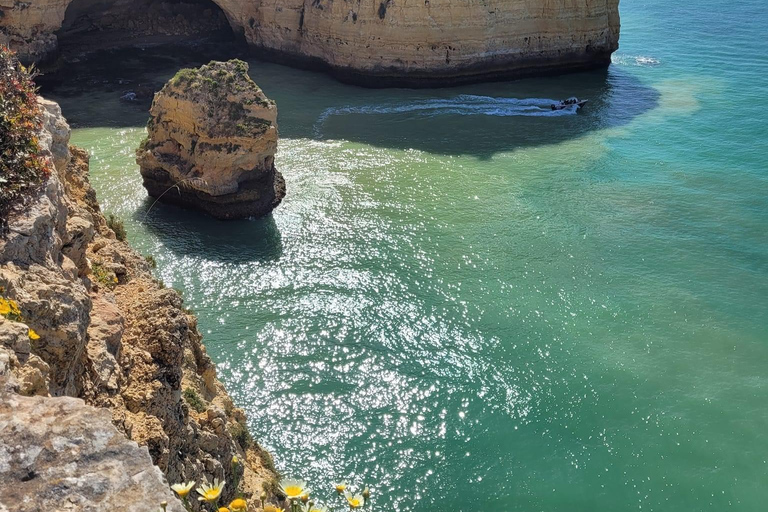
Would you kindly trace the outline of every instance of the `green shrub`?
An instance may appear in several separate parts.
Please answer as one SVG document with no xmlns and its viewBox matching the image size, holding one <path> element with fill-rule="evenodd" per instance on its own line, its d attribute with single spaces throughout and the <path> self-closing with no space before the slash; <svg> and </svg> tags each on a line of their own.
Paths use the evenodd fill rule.
<svg viewBox="0 0 768 512">
<path fill-rule="evenodd" d="M 92 264 L 92 274 L 96 281 L 105 287 L 109 289 L 113 289 L 118 283 L 118 279 L 114 273 L 108 270 L 100 263 L 97 262 Z"/>
<path fill-rule="evenodd" d="M 187 387 L 182 393 L 184 398 L 190 407 L 199 413 L 203 412 L 208 408 L 202 398 L 198 395 L 196 391 L 190 387 Z"/>
<path fill-rule="evenodd" d="M 250 447 L 254 443 L 253 438 L 245 424 L 239 422 L 235 422 L 230 428 L 230 433 L 233 439 L 245 450 Z"/>
<path fill-rule="evenodd" d="M 145 255 L 144 258 L 145 260 L 150 266 L 153 269 L 157 267 L 157 263 L 156 260 L 153 255 Z"/>
<path fill-rule="evenodd" d="M 116 236 L 117 240 L 121 241 L 125 241 L 126 237 L 126 233 L 123 221 L 114 215 L 110 213 L 107 218 L 107 224 L 109 228 L 113 230 Z"/>
<path fill-rule="evenodd" d="M 21 204 L 40 188 L 50 174 L 49 161 L 41 155 L 38 136 L 41 125 L 41 112 L 37 103 L 36 88 L 33 82 L 34 71 L 24 67 L 18 61 L 14 53 L 4 46 L 0 45 L 0 230 L 5 231 L 9 212 L 14 207 Z"/>
</svg>

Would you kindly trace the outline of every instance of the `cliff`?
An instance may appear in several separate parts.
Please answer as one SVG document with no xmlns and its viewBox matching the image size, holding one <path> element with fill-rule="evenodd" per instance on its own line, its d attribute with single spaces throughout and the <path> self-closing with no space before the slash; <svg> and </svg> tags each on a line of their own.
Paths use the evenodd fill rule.
<svg viewBox="0 0 768 512">
<path fill-rule="evenodd" d="M 285 181 L 273 164 L 278 140 L 277 107 L 249 77 L 247 63 L 237 60 L 225 62 L 212 62 L 199 68 L 181 70 L 156 94 L 151 108 L 147 139 L 137 151 L 137 159 L 145 187 L 150 195 L 164 201 L 202 210 L 217 218 L 227 219 L 263 216 L 276 207 L 285 196 Z"/>
<path fill-rule="evenodd" d="M 286 59 L 329 69 L 341 79 L 373 86 L 406 85 L 447 85 L 483 79 L 510 78 L 608 66 L 612 52 L 618 48 L 619 28 L 618 0 L 370 0 L 366 1 L 300 0 L 279 0 L 249 8 L 249 4 L 235 0 L 218 0 L 228 16 L 242 26 L 247 40 L 259 53 L 278 61 Z"/>
<path fill-rule="evenodd" d="M 215 0 L 236 34 L 240 34 L 258 54 L 277 61 L 330 70 L 339 78 L 372 86 L 407 85 L 416 86 L 453 84 L 478 80 L 508 78 L 585 69 L 609 65 L 611 53 L 617 49 L 620 29 L 618 0 L 276 0 L 272 2 L 248 2 L 241 0 Z M 0 0 L 4 15 L 0 19 L 0 43 L 7 42 L 27 59 L 40 59 L 57 47 L 55 33 L 62 25 L 67 7 L 72 0 Z"/>
<path fill-rule="evenodd" d="M 149 262 L 116 237 L 99 208 L 88 180 L 88 155 L 81 150 L 68 146 L 69 130 L 57 104 L 40 99 L 45 123 L 40 138 L 42 148 L 53 164 L 50 177 L 23 210 L 10 216 L 8 233 L 0 239 L 0 298 L 19 309 L 12 315 L 0 316 L 0 389 L 23 396 L 77 397 L 107 413 L 94 414 L 92 420 L 109 417 L 120 434 L 146 448 L 151 459 L 171 483 L 218 478 L 233 482 L 232 456 L 245 460 L 243 482 L 246 494 L 258 496 L 264 487 L 272 487 L 275 476 L 270 456 L 249 437 L 243 412 L 235 407 L 216 375 L 216 368 L 206 353 L 193 315 L 183 309 L 181 296 L 152 277 Z M 56 410 L 87 415 L 69 402 L 54 404 L 54 398 L 41 398 L 36 406 L 56 417 Z M 8 409 L 0 413 L 0 446 L 11 446 L 14 431 L 4 419 Z M 61 412 L 60 422 L 70 421 L 72 416 Z M 225 488 L 224 500 L 231 498 L 232 488 Z"/>
</svg>

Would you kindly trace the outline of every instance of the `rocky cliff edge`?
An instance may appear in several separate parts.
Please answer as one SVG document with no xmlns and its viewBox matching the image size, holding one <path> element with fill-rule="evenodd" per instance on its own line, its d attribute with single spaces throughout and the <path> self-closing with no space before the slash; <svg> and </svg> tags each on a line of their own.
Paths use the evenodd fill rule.
<svg viewBox="0 0 768 512">
<path fill-rule="evenodd" d="M 246 495 L 259 495 L 264 488 L 273 488 L 275 476 L 270 455 L 251 439 L 243 412 L 235 406 L 216 376 L 216 368 L 205 351 L 195 317 L 183 308 L 181 296 L 152 277 L 150 263 L 117 238 L 107 224 L 88 181 L 88 154 L 68 145 L 70 130 L 57 104 L 40 99 L 44 120 L 41 143 L 53 166 L 50 178 L 25 210 L 9 219 L 9 233 L 0 240 L 0 297 L 18 306 L 18 315 L 12 320 L 0 315 L 0 443 L 0 468 L 15 467 L 23 456 L 30 478 L 15 491 L 32 498 L 45 490 L 56 473 L 42 470 L 52 461 L 39 458 L 50 452 L 12 454 L 18 436 L 33 441 L 46 423 L 57 428 L 56 439 L 80 439 L 92 434 L 111 439 L 100 447 L 123 446 L 113 453 L 135 468 L 141 461 L 127 461 L 140 448 L 128 449 L 119 435 L 139 444 L 170 483 L 217 478 L 233 482 L 232 456 L 246 462 L 242 481 Z M 0 494 L 0 504 L 15 510 L 40 510 L 40 502 L 24 505 L 5 493 Z M 21 410 L 39 410 L 46 420 L 33 425 L 34 414 L 28 414 L 30 433 L 19 434 Z M 85 436 L 77 433 L 109 418 L 119 433 L 114 435 L 107 424 Z M 93 455 L 69 462 L 73 471 Z M 232 486 L 225 488 L 222 502 L 232 498 Z M 54 507 L 83 509 L 63 502 Z M 145 478 L 158 479 L 147 467 Z M 91 414 L 88 407 L 97 407 L 101 412 Z M 38 396 L 33 403 L 21 397 Z M 63 396 L 83 399 L 61 401 Z"/>
</svg>

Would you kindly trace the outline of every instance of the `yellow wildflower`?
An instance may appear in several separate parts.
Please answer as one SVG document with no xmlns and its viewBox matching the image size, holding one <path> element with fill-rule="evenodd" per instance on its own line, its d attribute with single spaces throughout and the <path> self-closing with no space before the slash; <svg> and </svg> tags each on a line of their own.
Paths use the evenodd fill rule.
<svg viewBox="0 0 768 512">
<path fill-rule="evenodd" d="M 19 320 L 21 316 L 21 312 L 18 305 L 15 301 L 11 299 L 7 299 L 0 297 L 0 315 L 7 316 L 13 320 Z"/>
<path fill-rule="evenodd" d="M 333 484 L 337 493 L 342 494 L 346 489 L 347 485 L 348 484 L 344 481 Z"/>
<path fill-rule="evenodd" d="M 179 497 L 184 498 L 186 497 L 194 486 L 195 482 L 194 481 L 190 481 L 186 483 L 181 483 L 172 485 L 171 488 Z"/>
<path fill-rule="evenodd" d="M 218 512 L 230 512 L 230 510 L 226 507 L 219 507 L 218 510 Z"/>
<path fill-rule="evenodd" d="M 206 483 L 202 484 L 201 487 L 197 488 L 197 492 L 201 495 L 198 498 L 199 501 L 204 501 L 210 503 L 214 502 L 218 500 L 226 482 L 215 479 L 213 485 Z"/>
<path fill-rule="evenodd" d="M 30 340 L 36 340 L 40 339 L 40 337 L 32 328 L 28 329 L 28 336 Z"/>
<path fill-rule="evenodd" d="M 268 504 L 264 507 L 263 512 L 285 512 L 284 509 L 277 507 L 276 506 L 271 504 Z"/>
<path fill-rule="evenodd" d="M 305 505 L 309 500 L 309 494 L 310 493 L 306 492 L 305 493 L 301 495 L 301 500 Z"/>
<path fill-rule="evenodd" d="M 232 512 L 245 512 L 247 508 L 247 504 L 245 500 L 240 498 L 238 498 L 230 502 L 229 507 Z"/>
<path fill-rule="evenodd" d="M 235 454 L 232 458 L 232 461 L 231 461 L 233 465 L 237 465 L 239 462 L 239 460 L 237 456 Z"/>
<path fill-rule="evenodd" d="M 306 487 L 306 483 L 304 481 L 292 479 L 284 479 L 280 481 L 280 487 L 283 492 L 289 500 L 292 499 L 299 498 L 303 495 L 309 493 L 309 489 Z"/>
<path fill-rule="evenodd" d="M 6 315 L 10 313 L 11 309 L 9 301 L 1 297 L 0 298 L 0 315 Z"/>
</svg>

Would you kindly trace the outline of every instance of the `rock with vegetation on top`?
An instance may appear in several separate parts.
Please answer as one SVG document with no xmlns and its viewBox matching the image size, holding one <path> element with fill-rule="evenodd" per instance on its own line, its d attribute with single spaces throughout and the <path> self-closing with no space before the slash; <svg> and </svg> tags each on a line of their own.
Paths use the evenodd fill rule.
<svg viewBox="0 0 768 512">
<path fill-rule="evenodd" d="M 144 185 L 150 195 L 166 202 L 199 209 L 221 219 L 255 217 L 267 214 L 279 204 L 285 194 L 285 183 L 281 174 L 275 170 L 274 161 L 278 138 L 276 106 L 248 76 L 248 64 L 237 59 L 226 62 L 213 62 L 196 69 L 183 69 L 174 76 L 155 97 L 150 113 L 147 138 L 137 151 L 137 162 L 140 166 Z"/>
</svg>

